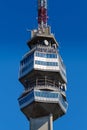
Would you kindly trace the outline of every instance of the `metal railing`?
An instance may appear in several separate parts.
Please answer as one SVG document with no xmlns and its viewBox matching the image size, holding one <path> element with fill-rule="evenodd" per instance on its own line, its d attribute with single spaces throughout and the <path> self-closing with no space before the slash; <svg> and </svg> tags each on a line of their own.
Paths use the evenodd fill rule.
<svg viewBox="0 0 87 130">
<path fill-rule="evenodd" d="M 29 86 L 30 89 L 30 87 L 34 87 L 37 86 L 35 87 L 40 86 L 50 86 L 54 87 L 59 88 L 59 83 L 50 79 L 49 79 L 45 77 L 43 78 L 33 79 L 28 82 Z"/>
</svg>

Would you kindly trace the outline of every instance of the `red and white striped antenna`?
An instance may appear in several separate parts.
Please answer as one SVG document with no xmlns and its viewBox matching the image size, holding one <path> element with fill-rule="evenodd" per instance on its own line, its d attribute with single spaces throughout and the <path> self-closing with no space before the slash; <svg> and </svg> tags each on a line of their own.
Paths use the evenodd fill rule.
<svg viewBox="0 0 87 130">
<path fill-rule="evenodd" d="M 47 11 L 47 0 L 38 0 L 38 28 L 43 28 L 47 27 L 47 18 L 48 20 Z"/>
</svg>

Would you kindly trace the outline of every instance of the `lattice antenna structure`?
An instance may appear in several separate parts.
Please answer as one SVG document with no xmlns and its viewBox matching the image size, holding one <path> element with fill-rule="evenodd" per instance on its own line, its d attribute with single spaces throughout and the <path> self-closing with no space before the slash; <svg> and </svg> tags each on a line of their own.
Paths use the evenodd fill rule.
<svg viewBox="0 0 87 130">
<path fill-rule="evenodd" d="M 38 28 L 42 28 L 47 27 L 47 18 L 48 20 L 47 11 L 47 0 L 38 0 Z"/>
</svg>

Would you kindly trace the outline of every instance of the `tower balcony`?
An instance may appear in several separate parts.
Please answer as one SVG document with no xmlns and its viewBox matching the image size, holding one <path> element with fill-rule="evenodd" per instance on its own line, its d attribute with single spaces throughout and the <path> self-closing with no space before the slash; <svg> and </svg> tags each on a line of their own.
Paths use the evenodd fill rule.
<svg viewBox="0 0 87 130">
<path fill-rule="evenodd" d="M 28 78 L 24 84 L 25 88 L 25 90 L 21 96 L 27 95 L 25 94 L 28 93 L 32 91 L 34 89 L 38 90 L 53 91 L 58 91 L 60 93 L 66 98 L 66 84 L 64 84 L 60 83 L 60 82 L 55 75 L 54 77 L 53 74 L 49 76 L 40 76 L 42 75 L 38 76 L 34 74 L 34 77 L 32 74 L 32 78 L 28 77 Z"/>
<path fill-rule="evenodd" d="M 53 118 L 54 120 L 63 115 L 66 113 L 68 105 L 67 102 L 60 93 L 56 91 L 56 92 L 47 91 L 37 90 L 33 89 L 35 90 L 33 90 L 25 95 L 26 96 L 23 96 L 18 99 L 21 111 L 25 114 L 28 119 L 32 118 L 31 117 L 33 118 L 40 117 L 44 115 L 49 115 L 47 114 L 53 113 Z"/>
</svg>

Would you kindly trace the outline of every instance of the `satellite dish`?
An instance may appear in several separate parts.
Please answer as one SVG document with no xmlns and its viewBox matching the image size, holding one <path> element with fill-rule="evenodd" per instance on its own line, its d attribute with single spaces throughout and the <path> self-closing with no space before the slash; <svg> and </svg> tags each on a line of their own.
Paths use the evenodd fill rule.
<svg viewBox="0 0 87 130">
<path fill-rule="evenodd" d="M 44 43 L 47 47 L 49 44 L 50 43 L 46 40 L 44 40 Z"/>
</svg>

